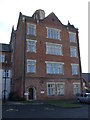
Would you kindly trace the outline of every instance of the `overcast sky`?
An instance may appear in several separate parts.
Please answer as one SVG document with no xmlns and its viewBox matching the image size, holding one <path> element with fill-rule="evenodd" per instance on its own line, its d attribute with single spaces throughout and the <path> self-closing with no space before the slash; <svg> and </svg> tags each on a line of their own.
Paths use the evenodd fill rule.
<svg viewBox="0 0 90 120">
<path fill-rule="evenodd" d="M 17 24 L 19 15 L 19 12 L 23 12 L 21 13 L 28 16 L 32 16 L 33 13 L 38 9 L 43 9 L 45 12 L 45 16 L 49 15 L 52 12 L 54 12 L 59 19 L 63 24 L 67 25 L 68 21 L 69 20 L 71 24 L 72 24 L 77 28 L 79 29 L 79 34 L 80 52 L 81 56 L 82 72 L 86 73 L 87 71 L 88 73 L 88 0 L 0 0 L 0 43 L 9 43 L 10 39 L 10 37 L 13 24 L 14 25 L 16 30 L 16 28 Z"/>
</svg>

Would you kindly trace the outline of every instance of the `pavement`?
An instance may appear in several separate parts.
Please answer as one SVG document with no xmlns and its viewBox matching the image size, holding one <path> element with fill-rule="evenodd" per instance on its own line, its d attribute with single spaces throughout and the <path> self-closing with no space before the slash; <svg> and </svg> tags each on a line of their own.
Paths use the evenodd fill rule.
<svg viewBox="0 0 90 120">
<path fill-rule="evenodd" d="M 25 102 L 21 102 L 15 101 L 17 102 L 13 101 L 8 101 L 4 104 L 3 102 L 3 105 L 25 105 L 29 104 L 27 105 L 32 104 L 33 105 L 44 104 L 44 103 L 40 101 L 30 102 L 32 101 L 28 102 L 24 103 Z"/>
<path fill-rule="evenodd" d="M 7 102 L 6 104 L 2 106 L 2 117 L 5 118 L 88 118 L 88 114 L 89 112 L 88 108 L 89 108 L 87 104 L 83 104 L 81 108 L 64 108 L 58 107 L 51 105 L 41 103 L 43 102 L 27 103 L 29 104 L 18 102 Z"/>
</svg>

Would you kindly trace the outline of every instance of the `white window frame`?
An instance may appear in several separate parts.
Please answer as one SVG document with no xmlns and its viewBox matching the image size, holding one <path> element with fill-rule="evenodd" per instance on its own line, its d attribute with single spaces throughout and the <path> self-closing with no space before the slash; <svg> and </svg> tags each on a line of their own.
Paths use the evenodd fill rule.
<svg viewBox="0 0 90 120">
<path fill-rule="evenodd" d="M 77 43 L 76 34 L 77 33 L 71 32 L 69 32 L 69 38 L 70 42 Z M 70 39 L 70 34 L 71 34 L 75 35 L 75 41 Z"/>
<path fill-rule="evenodd" d="M 71 63 L 72 69 L 72 73 L 73 77 L 74 75 L 78 75 L 79 73 L 79 64 L 77 64 Z M 73 66 L 77 66 L 77 74 L 75 73 L 73 73 Z"/>
<path fill-rule="evenodd" d="M 57 95 L 60 96 L 64 96 L 65 94 L 65 83 L 63 82 L 58 82 L 56 83 L 57 87 Z M 63 88 L 60 90 L 60 87 L 58 91 L 58 85 L 63 85 Z M 60 92 L 62 89 L 63 91 L 61 94 Z M 59 95 L 59 93 L 60 93 L 60 94 Z"/>
<path fill-rule="evenodd" d="M 36 40 L 26 39 L 27 43 L 27 52 L 35 52 L 36 54 L 36 45 L 37 41 Z M 31 41 L 35 42 L 35 50 L 33 51 L 28 50 L 28 42 L 30 42 Z"/>
<path fill-rule="evenodd" d="M 36 60 L 27 59 L 27 73 L 36 73 Z M 29 71 L 28 70 L 28 64 L 29 60 L 31 62 L 35 62 L 35 72 Z"/>
<path fill-rule="evenodd" d="M 70 56 L 73 57 L 77 58 L 78 57 L 77 52 L 77 48 L 78 47 L 72 46 L 70 46 Z M 75 52 L 77 53 L 74 53 L 73 55 L 71 49 L 76 50 L 76 51 L 72 51 Z M 76 55 L 75 56 L 75 54 L 76 54 Z"/>
<path fill-rule="evenodd" d="M 56 93 L 55 88 L 55 82 L 47 82 L 47 96 L 55 96 L 55 91 Z M 54 91 L 52 94 L 49 94 L 48 85 L 54 85 L 54 89 L 53 87 Z"/>
<path fill-rule="evenodd" d="M 73 83 L 73 91 L 74 95 L 79 94 L 80 94 L 80 83 L 76 82 L 78 83 Z M 78 85 L 79 88 L 78 89 L 77 91 L 77 87 L 75 91 L 75 85 Z"/>
<path fill-rule="evenodd" d="M 50 43 L 50 42 L 46 42 L 46 54 L 50 54 L 51 55 L 63 56 L 63 53 L 62 53 L 62 44 Z M 50 51 L 48 52 L 47 48 L 48 48 L 49 44 L 51 48 L 53 48 L 53 50 L 49 48 Z M 57 52 L 60 50 L 60 53 Z M 54 47 L 54 48 L 53 47 Z M 59 48 L 58 48 L 59 47 Z"/>
<path fill-rule="evenodd" d="M 51 39 L 60 40 L 61 40 L 61 35 L 60 34 L 61 30 L 59 29 L 54 28 L 50 27 L 46 27 L 47 31 L 47 38 Z M 48 30 L 50 30 L 55 31 L 59 33 L 59 38 L 48 37 Z M 51 32 L 50 35 L 51 37 Z M 55 33 L 55 35 L 56 35 L 56 34 Z"/>
<path fill-rule="evenodd" d="M 9 78 L 10 78 L 10 70 L 8 70 L 10 69 L 6 70 L 6 76 L 5 73 L 5 68 L 3 71 L 3 78 L 6 78 L 4 77 Z"/>
<path fill-rule="evenodd" d="M 31 23 L 27 23 L 27 35 L 32 35 L 36 36 L 36 25 Z M 30 34 L 30 32 L 28 30 L 28 26 L 30 26 L 30 25 L 35 27 L 35 34 Z"/>
<path fill-rule="evenodd" d="M 46 73 L 49 74 L 53 74 L 58 75 L 56 74 L 60 75 L 64 75 L 64 63 L 62 62 L 55 62 L 49 61 L 45 61 L 46 65 Z M 51 72 L 48 72 L 49 69 L 47 69 L 47 65 L 49 64 L 53 64 L 51 65 L 55 66 L 55 64 L 57 64 L 56 67 L 59 63 L 59 65 L 62 65 L 62 73 L 60 72 L 60 68 L 58 68 L 58 69 L 54 67 L 53 70 L 50 69 L 50 71 Z M 52 73 L 51 70 L 52 71 L 53 71 Z"/>
</svg>

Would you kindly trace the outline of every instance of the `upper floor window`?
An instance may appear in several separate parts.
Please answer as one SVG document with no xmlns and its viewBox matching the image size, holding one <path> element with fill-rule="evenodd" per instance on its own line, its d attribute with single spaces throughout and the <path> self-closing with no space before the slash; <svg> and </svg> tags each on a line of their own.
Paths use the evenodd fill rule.
<svg viewBox="0 0 90 120">
<path fill-rule="evenodd" d="M 70 32 L 69 31 L 69 36 L 70 42 L 75 42 L 76 44 L 76 33 Z"/>
<path fill-rule="evenodd" d="M 1 58 L 1 62 L 5 62 L 5 55 L 1 55 L 1 56 L 0 60 Z"/>
<path fill-rule="evenodd" d="M 71 64 L 72 66 L 72 75 L 78 75 L 79 69 L 78 71 L 78 66 L 80 65 L 77 64 Z"/>
<path fill-rule="evenodd" d="M 63 65 L 64 63 L 51 62 L 46 62 L 46 66 L 47 74 L 64 74 L 64 70 Z"/>
<path fill-rule="evenodd" d="M 35 73 L 36 71 L 36 60 L 27 60 L 27 72 L 30 73 Z"/>
<path fill-rule="evenodd" d="M 27 40 L 27 51 L 34 52 L 36 52 L 36 41 L 34 40 Z"/>
<path fill-rule="evenodd" d="M 58 44 L 48 43 L 46 43 L 46 54 L 61 55 L 62 55 L 62 45 Z"/>
<path fill-rule="evenodd" d="M 28 26 L 27 30 L 27 34 L 34 35 L 36 35 L 36 25 L 32 24 L 29 24 L 28 22 L 27 26 Z"/>
<path fill-rule="evenodd" d="M 60 30 L 58 29 L 51 28 L 47 27 L 47 37 L 50 38 L 55 39 L 59 39 L 60 41 Z"/>
<path fill-rule="evenodd" d="M 77 57 L 77 48 L 73 46 L 71 46 L 70 49 L 71 57 Z"/>
</svg>

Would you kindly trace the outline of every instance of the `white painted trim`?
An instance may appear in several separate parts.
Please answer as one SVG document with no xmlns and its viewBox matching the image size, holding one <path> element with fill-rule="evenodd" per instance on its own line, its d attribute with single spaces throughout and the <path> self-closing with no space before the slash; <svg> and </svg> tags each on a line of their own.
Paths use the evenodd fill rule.
<svg viewBox="0 0 90 120">
<path fill-rule="evenodd" d="M 64 64 L 64 62 L 57 62 L 49 61 L 45 61 L 45 63 L 57 63 Z"/>
<path fill-rule="evenodd" d="M 47 53 L 47 45 L 56 45 L 60 47 L 61 47 L 62 50 L 62 44 L 58 44 L 49 42 L 46 42 L 46 54 L 49 55 L 54 55 L 59 56 L 63 56 L 63 49 L 62 51 L 62 55 L 53 54 Z"/>
<path fill-rule="evenodd" d="M 47 53 L 47 52 L 46 50 L 46 55 L 50 55 L 59 56 L 63 56 L 63 54 L 61 55 L 53 54 Z"/>
<path fill-rule="evenodd" d="M 56 82 L 56 86 L 58 84 L 64 84 L 65 86 L 65 82 Z"/>
<path fill-rule="evenodd" d="M 27 25 L 32 25 L 36 27 L 36 24 L 32 23 L 27 23 Z"/>
<path fill-rule="evenodd" d="M 77 35 L 75 34 L 77 33 L 69 31 L 69 33 Z"/>
<path fill-rule="evenodd" d="M 54 84 L 55 87 L 55 82 L 47 82 L 47 96 L 55 96 L 56 92 L 56 91 L 55 89 L 55 94 L 53 95 L 49 95 L 48 92 L 48 84 Z"/>
<path fill-rule="evenodd" d="M 57 88 L 57 94 L 58 96 L 64 95 L 65 95 L 65 87 L 65 83 L 60 83 L 62 82 L 59 83 L 58 81 Z M 58 93 L 59 89 L 58 91 L 58 84 L 61 85 L 63 85 L 64 87 L 63 86 L 64 94 L 60 94 L 60 95 Z"/>
<path fill-rule="evenodd" d="M 61 30 L 53 27 L 46 27 L 46 29 L 58 30 L 60 33 L 61 31 Z"/>
<path fill-rule="evenodd" d="M 46 46 L 48 44 L 55 45 L 62 46 L 62 44 L 53 43 L 49 42 L 46 42 Z"/>
<path fill-rule="evenodd" d="M 70 57 L 74 58 L 78 58 L 78 56 L 77 47 L 75 46 L 70 46 Z M 76 50 L 76 52 L 77 56 L 75 57 L 71 56 L 71 48 L 77 49 Z"/>
<path fill-rule="evenodd" d="M 55 82 L 47 82 L 47 84 L 55 84 Z"/>
<path fill-rule="evenodd" d="M 80 84 L 80 82 L 73 82 L 73 86 L 75 84 Z"/>
<path fill-rule="evenodd" d="M 76 48 L 77 50 L 77 47 L 75 46 L 70 46 L 70 48 Z"/>
<path fill-rule="evenodd" d="M 27 73 L 34 73 L 32 72 L 28 72 L 28 61 L 34 61 L 35 63 L 35 70 L 34 75 L 36 72 L 36 60 L 28 59 L 27 60 Z"/>
<path fill-rule="evenodd" d="M 36 60 L 28 59 L 27 58 L 27 63 L 28 61 L 32 61 L 36 62 Z"/>
<path fill-rule="evenodd" d="M 28 50 L 26 51 L 32 53 L 37 53 L 36 50 L 33 52 L 32 52 Z"/>
<path fill-rule="evenodd" d="M 35 28 L 35 35 L 33 36 L 36 36 L 36 24 L 31 23 L 27 23 L 27 35 L 31 35 L 28 33 L 28 25 L 33 25 Z"/>
<path fill-rule="evenodd" d="M 47 31 L 47 37 L 45 38 L 48 38 L 48 29 L 57 30 L 55 31 L 61 32 L 61 30 L 56 28 L 48 27 L 46 27 Z M 60 38 L 58 39 L 53 38 L 49 38 L 49 39 L 60 40 L 61 42 L 61 35 L 60 37 L 59 35 Z"/>
<path fill-rule="evenodd" d="M 74 76 L 79 75 L 79 68 L 79 64 L 75 64 L 71 63 L 71 66 L 73 66 L 73 65 L 78 67 L 77 69 L 77 71 L 78 69 L 77 74 L 75 74 L 72 72 L 73 77 Z"/>
<path fill-rule="evenodd" d="M 35 51 L 33 52 L 32 52 L 27 49 L 27 52 L 36 53 L 36 49 L 37 49 L 36 46 L 37 41 L 35 40 L 30 39 L 26 39 L 27 42 L 30 41 L 34 41 L 35 43 Z M 27 43 L 27 44 L 28 44 L 29 43 Z"/>
<path fill-rule="evenodd" d="M 26 39 L 27 43 L 29 41 L 34 41 L 36 44 L 37 40 L 27 39 Z"/>
<path fill-rule="evenodd" d="M 70 41 L 69 39 L 70 43 L 77 43 L 77 39 L 74 40 L 76 41 Z M 70 33 L 74 35 L 75 35 L 75 39 L 76 37 L 76 33 L 72 32 L 69 32 L 69 36 L 70 34 Z"/>
<path fill-rule="evenodd" d="M 71 63 L 71 67 L 72 65 L 76 65 L 79 66 L 79 64 Z"/>
</svg>

